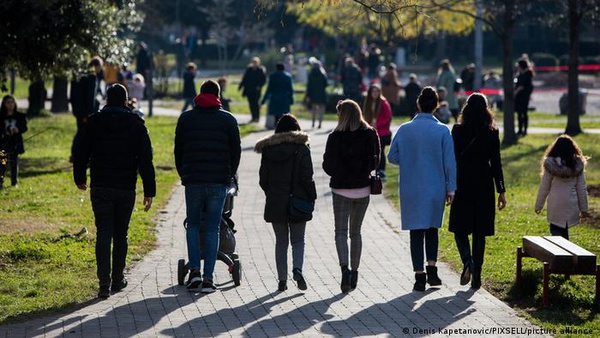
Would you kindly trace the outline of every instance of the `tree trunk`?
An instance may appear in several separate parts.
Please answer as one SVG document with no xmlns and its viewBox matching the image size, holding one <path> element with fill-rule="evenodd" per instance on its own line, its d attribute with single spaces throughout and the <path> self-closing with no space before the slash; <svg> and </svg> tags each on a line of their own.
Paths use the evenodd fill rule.
<svg viewBox="0 0 600 338">
<path fill-rule="evenodd" d="M 568 79 L 567 124 L 565 133 L 569 135 L 574 136 L 582 132 L 580 124 L 580 114 L 579 93 L 578 70 L 579 62 L 578 58 L 579 54 L 579 28 L 580 14 L 578 8 L 578 0 L 569 0 L 568 10 L 569 14 L 569 58 Z"/>
<path fill-rule="evenodd" d="M 53 83 L 53 90 L 51 108 L 51 112 L 68 112 L 69 108 L 69 102 L 67 93 L 68 91 L 68 78 L 64 77 L 55 76 Z"/>
<path fill-rule="evenodd" d="M 32 82 L 29 86 L 29 97 L 28 95 L 29 106 L 27 111 L 27 115 L 32 117 L 39 116 L 42 109 L 44 109 L 47 92 L 44 85 L 44 81 L 40 80 Z"/>
<path fill-rule="evenodd" d="M 507 0 L 505 6 L 503 34 L 501 34 L 501 38 L 503 45 L 503 78 L 504 100 L 503 108 L 504 112 L 504 135 L 503 144 L 508 145 L 517 144 L 517 136 L 514 129 L 514 91 L 513 74 L 514 68 L 512 56 L 513 49 L 512 47 L 514 27 L 514 0 Z"/>
</svg>

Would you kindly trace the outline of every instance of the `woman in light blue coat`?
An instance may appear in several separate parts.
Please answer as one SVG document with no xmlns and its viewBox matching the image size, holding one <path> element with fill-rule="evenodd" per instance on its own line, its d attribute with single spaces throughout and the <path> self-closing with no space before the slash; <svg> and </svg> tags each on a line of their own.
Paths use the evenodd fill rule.
<svg viewBox="0 0 600 338">
<path fill-rule="evenodd" d="M 438 96 L 434 88 L 425 86 L 417 100 L 417 105 L 420 112 L 409 122 L 402 124 L 398 129 L 392 141 L 388 156 L 389 162 L 399 165 L 399 189 L 402 230 L 410 230 L 411 257 L 416 279 L 414 286 L 414 291 L 424 291 L 427 283 L 431 286 L 438 286 L 442 284 L 437 274 L 438 230 L 442 224 L 444 209 L 444 204 L 451 204 L 456 188 L 456 166 L 452 136 L 449 127 L 439 121 L 431 114 L 438 106 Z M 428 264 L 426 268 L 426 276 L 423 267 L 424 263 L 424 244 Z"/>
</svg>

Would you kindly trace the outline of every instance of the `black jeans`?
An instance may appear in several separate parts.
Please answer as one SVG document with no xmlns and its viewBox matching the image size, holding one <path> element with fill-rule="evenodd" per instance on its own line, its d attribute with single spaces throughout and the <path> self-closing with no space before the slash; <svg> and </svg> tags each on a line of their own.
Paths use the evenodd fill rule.
<svg viewBox="0 0 600 338">
<path fill-rule="evenodd" d="M 472 249 L 469 240 L 469 234 L 463 233 L 455 233 L 454 235 L 456 244 L 462 261 L 464 266 L 472 262 L 475 267 L 481 267 L 484 261 L 485 243 L 485 236 L 473 234 L 472 237 L 473 238 Z"/>
<path fill-rule="evenodd" d="M 247 94 L 247 99 L 248 101 L 251 114 L 253 120 L 258 120 L 259 118 L 260 112 L 260 108 L 259 104 L 260 96 L 261 95 L 260 91 L 248 91 Z"/>
<path fill-rule="evenodd" d="M 427 261 L 437 261 L 438 247 L 439 240 L 438 237 L 438 228 L 430 228 L 428 229 L 410 230 L 410 245 L 412 262 L 414 271 L 424 271 L 424 256 L 423 243 L 425 240 L 425 252 Z"/>
<path fill-rule="evenodd" d="M 563 228 L 553 224 L 550 224 L 550 231 L 553 236 L 561 236 L 568 240 L 569 238 L 569 236 L 568 227 Z"/>
<path fill-rule="evenodd" d="M 95 223 L 97 231 L 96 240 L 96 252 L 97 274 L 99 281 L 100 288 L 107 288 L 111 283 L 111 276 L 113 282 L 117 282 L 123 279 L 127 253 L 128 249 L 127 236 L 128 228 L 135 201 L 135 190 L 122 190 L 110 188 L 96 187 L 92 187 L 90 192 L 92 207 L 95 218 Z M 111 274 L 111 241 L 112 243 L 112 277 Z"/>
</svg>

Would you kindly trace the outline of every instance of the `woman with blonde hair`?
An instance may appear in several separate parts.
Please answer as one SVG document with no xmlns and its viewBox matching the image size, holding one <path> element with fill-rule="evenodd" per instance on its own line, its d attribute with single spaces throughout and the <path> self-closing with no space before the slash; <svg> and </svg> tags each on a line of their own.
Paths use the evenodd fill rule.
<svg viewBox="0 0 600 338">
<path fill-rule="evenodd" d="M 323 156 L 323 169 L 331 177 L 329 185 L 332 189 L 335 230 L 335 240 L 339 263 L 342 271 L 341 286 L 341 291 L 346 293 L 356 288 L 362 247 L 361 228 L 365 213 L 369 204 L 370 186 L 370 173 L 377 168 L 380 158 L 380 149 L 379 138 L 375 129 L 368 124 L 363 117 L 362 112 L 358 104 L 352 100 L 347 99 L 337 103 L 338 124 L 328 137 L 325 152 Z M 348 245 L 348 237 L 350 237 L 350 249 Z"/>
</svg>

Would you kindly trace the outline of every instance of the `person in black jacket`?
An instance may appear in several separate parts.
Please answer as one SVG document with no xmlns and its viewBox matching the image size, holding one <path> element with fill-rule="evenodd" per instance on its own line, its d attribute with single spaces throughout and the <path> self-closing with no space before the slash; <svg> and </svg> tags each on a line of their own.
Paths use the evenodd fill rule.
<svg viewBox="0 0 600 338">
<path fill-rule="evenodd" d="M 193 101 L 197 94 L 194 80 L 196 75 L 196 70 L 197 68 L 195 63 L 191 62 L 187 66 L 186 71 L 183 76 L 183 92 L 184 104 L 181 111 L 182 113 L 187 110 L 189 106 L 194 107 L 194 101 Z"/>
<path fill-rule="evenodd" d="M 71 83 L 70 98 L 72 109 L 72 113 L 76 119 L 77 129 L 72 143 L 70 163 L 73 161 L 74 146 L 78 141 L 81 132 L 86 123 L 89 116 L 98 111 L 100 104 L 99 100 L 96 98 L 98 93 L 102 94 L 100 85 L 103 75 L 102 67 L 104 61 L 98 56 L 94 56 L 88 64 L 88 72 L 79 76 L 76 76 Z"/>
<path fill-rule="evenodd" d="M 479 93 L 474 93 L 468 98 L 459 118 L 459 124 L 455 124 L 452 130 L 452 134 L 457 166 L 457 188 L 451 207 L 449 221 L 449 231 L 454 233 L 456 244 L 464 265 L 460 280 L 460 285 L 466 285 L 472 277 L 471 286 L 477 290 L 481 285 L 481 270 L 484 259 L 485 243 L 485 237 L 494 235 L 495 206 L 494 185 L 498 194 L 497 203 L 498 210 L 502 210 L 506 206 L 505 189 L 500 152 L 499 132 L 493 121 L 493 116 L 485 96 Z M 469 235 L 472 235 L 472 251 L 469 241 Z"/>
<path fill-rule="evenodd" d="M 144 195 L 143 203 L 145 212 L 149 210 L 156 192 L 155 172 L 152 157 L 152 147 L 148 132 L 142 119 L 127 106 L 128 100 L 126 88 L 120 84 L 112 84 L 107 91 L 107 105 L 97 113 L 90 115 L 78 141 L 75 146 L 73 169 L 74 181 L 79 189 L 84 190 L 88 188 L 86 173 L 89 163 L 91 176 L 90 183 L 90 196 L 97 231 L 96 240 L 96 251 L 97 273 L 99 280 L 99 289 L 98 298 L 107 299 L 111 292 L 118 292 L 127 286 L 127 280 L 124 276 L 124 271 L 128 247 L 127 234 L 136 194 L 135 190 L 138 172 L 142 178 Z M 111 270 L 111 240 L 113 245 Z"/>
<path fill-rule="evenodd" d="M 345 293 L 356 288 L 362 247 L 361 228 L 363 219 L 370 201 L 370 173 L 378 167 L 380 159 L 380 146 L 378 134 L 364 119 L 360 108 L 355 101 L 348 99 L 337 104 L 338 118 L 338 125 L 328 137 L 323 158 L 323 170 L 331 177 L 329 185 L 332 189 L 335 229 L 335 239 L 339 262 L 342 271 L 341 290 Z M 350 255 L 348 255 L 348 232 L 350 239 Z"/>
<path fill-rule="evenodd" d="M 18 183 L 18 166 L 19 155 L 25 152 L 22 134 L 28 131 L 26 114 L 18 111 L 16 101 L 12 95 L 7 95 L 3 97 L 0 107 L 0 151 L 4 152 L 1 156 L 6 156 L 11 172 L 11 186 L 16 186 Z M 3 186 L 4 176 L 6 169 L 6 164 L 4 159 L 0 156 L 0 190 Z"/>
<path fill-rule="evenodd" d="M 241 81 L 238 87 L 239 90 L 242 90 L 242 96 L 248 97 L 247 98 L 252 117 L 251 122 L 258 122 L 260 115 L 260 107 L 259 102 L 261 95 L 261 91 L 267 80 L 266 70 L 260 63 L 260 58 L 254 56 L 244 73 Z"/>
<path fill-rule="evenodd" d="M 194 99 L 195 105 L 194 109 L 182 113 L 178 120 L 175 132 L 174 151 L 176 168 L 185 189 L 187 225 L 186 235 L 190 272 L 187 289 L 195 289 L 201 286 L 201 293 L 212 293 L 217 289 L 212 281 L 219 243 L 219 226 L 228 187 L 235 176 L 240 162 L 241 152 L 241 140 L 237 121 L 233 115 L 221 108 L 219 84 L 209 79 L 202 84 L 199 95 Z M 205 227 L 202 232 L 205 237 L 203 252 L 204 262 L 203 275 L 200 274 L 200 252 L 199 234 L 201 227 Z"/>
<path fill-rule="evenodd" d="M 278 290 L 284 292 L 287 288 L 287 252 L 290 241 L 292 246 L 293 276 L 300 290 L 307 290 L 307 285 L 302 273 L 304 255 L 306 222 L 300 222 L 290 219 L 289 208 L 289 194 L 312 202 L 317 199 L 315 184 L 313 180 L 313 168 L 309 145 L 309 135 L 302 131 L 296 119 L 292 114 L 284 114 L 277 124 L 274 134 L 261 139 L 255 146 L 255 151 L 262 154 L 260 170 L 260 185 L 266 196 L 264 217 L 266 222 L 271 222 L 274 230 L 276 239 L 275 256 L 279 281 Z"/>
<path fill-rule="evenodd" d="M 518 135 L 524 136 L 527 135 L 528 121 L 528 107 L 533 88 L 533 79 L 534 73 L 532 68 L 527 60 L 522 59 L 517 62 L 518 71 L 518 75 L 516 80 L 514 93 L 515 97 L 514 107 L 518 117 Z"/>
</svg>

